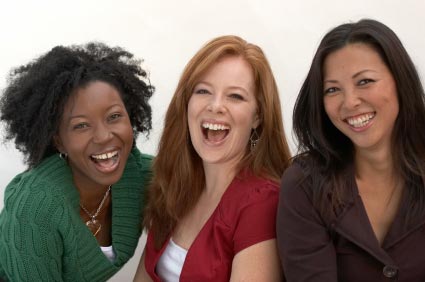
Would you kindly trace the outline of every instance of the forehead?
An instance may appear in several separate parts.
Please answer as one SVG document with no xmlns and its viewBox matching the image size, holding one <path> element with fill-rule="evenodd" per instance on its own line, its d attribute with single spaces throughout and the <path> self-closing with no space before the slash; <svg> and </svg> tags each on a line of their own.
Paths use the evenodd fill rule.
<svg viewBox="0 0 425 282">
<path fill-rule="evenodd" d="M 247 87 L 252 88 L 254 84 L 254 79 L 253 70 L 251 66 L 243 57 L 239 56 L 229 55 L 220 58 L 207 69 L 204 74 L 200 77 L 199 82 L 205 81 L 205 80 L 224 83 Z"/>
<path fill-rule="evenodd" d="M 353 43 L 345 46 L 331 53 L 325 58 L 323 66 L 323 70 L 325 75 L 331 73 L 349 70 L 353 70 L 353 71 L 364 68 L 369 68 L 376 69 L 387 68 L 386 64 L 382 59 L 380 54 L 376 50 L 375 48 L 368 44 L 362 43 Z"/>
<path fill-rule="evenodd" d="M 116 104 L 123 105 L 123 101 L 119 92 L 114 86 L 109 83 L 101 81 L 93 81 L 82 87 L 78 88 L 72 92 L 68 100 L 65 105 L 64 110 L 64 114 L 71 113 L 89 110 L 94 110 L 100 108 L 107 107 Z"/>
</svg>

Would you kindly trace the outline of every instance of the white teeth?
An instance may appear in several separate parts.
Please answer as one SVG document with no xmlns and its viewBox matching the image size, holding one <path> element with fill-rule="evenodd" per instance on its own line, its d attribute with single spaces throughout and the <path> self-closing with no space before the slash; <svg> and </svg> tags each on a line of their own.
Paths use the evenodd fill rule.
<svg viewBox="0 0 425 282">
<path fill-rule="evenodd" d="M 98 160 L 104 160 L 114 157 L 118 154 L 118 151 L 112 151 L 114 152 L 103 153 L 105 154 L 92 155 L 91 157 Z"/>
<path fill-rule="evenodd" d="M 205 123 L 204 124 L 203 122 L 202 127 L 210 130 L 226 130 L 230 129 L 230 127 L 222 124 Z"/>
<path fill-rule="evenodd" d="M 347 122 L 352 126 L 356 128 L 362 127 L 366 125 L 375 115 L 374 113 L 370 113 L 354 118 L 347 118 Z"/>
</svg>

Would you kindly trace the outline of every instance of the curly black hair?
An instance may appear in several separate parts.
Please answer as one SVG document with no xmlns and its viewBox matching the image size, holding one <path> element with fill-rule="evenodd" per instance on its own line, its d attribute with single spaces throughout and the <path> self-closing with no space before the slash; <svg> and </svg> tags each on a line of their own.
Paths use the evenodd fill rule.
<svg viewBox="0 0 425 282">
<path fill-rule="evenodd" d="M 154 87 L 150 83 L 146 73 L 140 66 L 141 60 L 134 58 L 133 54 L 119 47 L 110 47 L 100 42 L 91 42 L 84 45 L 58 46 L 28 64 L 13 69 L 10 73 L 7 85 L 0 100 L 0 120 L 6 123 L 5 141 L 14 140 L 16 148 L 24 154 L 24 160 L 30 169 L 37 165 L 45 158 L 58 152 L 53 141 L 53 137 L 57 132 L 65 104 L 72 93 L 77 89 L 85 86 L 94 81 L 102 81 L 113 85 L 119 92 L 127 110 L 136 137 L 141 132 L 148 134 L 151 127 L 151 108 L 148 102 L 154 91 Z"/>
</svg>

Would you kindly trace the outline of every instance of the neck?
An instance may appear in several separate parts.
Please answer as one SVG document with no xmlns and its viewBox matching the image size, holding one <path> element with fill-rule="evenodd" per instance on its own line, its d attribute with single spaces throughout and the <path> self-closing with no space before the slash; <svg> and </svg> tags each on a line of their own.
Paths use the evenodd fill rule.
<svg viewBox="0 0 425 282">
<path fill-rule="evenodd" d="M 104 196 L 109 187 L 109 185 L 83 185 L 80 183 L 75 183 L 75 185 L 79 193 L 80 197 L 80 203 L 90 211 L 96 210 Z M 110 201 L 106 201 L 105 204 L 106 205 Z"/>
<path fill-rule="evenodd" d="M 236 175 L 237 171 L 235 165 L 213 164 L 204 164 L 204 168 L 206 187 L 206 194 L 212 197 L 216 196 L 221 197 Z"/>
<path fill-rule="evenodd" d="M 382 183 L 391 183 L 395 182 L 397 177 L 397 173 L 394 168 L 394 164 L 393 159 L 390 148 L 378 150 L 372 150 L 366 151 L 356 150 L 355 155 L 355 164 L 356 176 L 358 179 L 362 179 L 375 180 Z"/>
</svg>

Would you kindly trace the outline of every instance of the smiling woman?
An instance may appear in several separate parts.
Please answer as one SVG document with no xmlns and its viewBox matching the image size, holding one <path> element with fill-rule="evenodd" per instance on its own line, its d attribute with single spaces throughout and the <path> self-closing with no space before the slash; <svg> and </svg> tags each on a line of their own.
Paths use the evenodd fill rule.
<svg viewBox="0 0 425 282">
<path fill-rule="evenodd" d="M 260 48 L 235 36 L 221 36 L 207 43 L 187 64 L 168 109 L 165 121 L 165 127 L 153 168 L 154 176 L 150 189 L 144 223 L 148 230 L 147 242 L 136 276 L 135 281 L 241 281 L 281 281 L 282 274 L 279 265 L 276 246 L 275 223 L 278 194 L 278 180 L 289 163 L 290 156 L 283 128 L 278 90 L 268 61 Z"/>
<path fill-rule="evenodd" d="M 1 120 L 7 124 L 7 139 L 13 139 L 26 158 L 28 170 L 16 176 L 7 187 L 5 193 L 5 205 L 0 215 L 0 277 L 12 281 L 106 281 L 126 263 L 135 251 L 141 231 L 143 192 L 150 175 L 151 157 L 143 154 L 134 146 L 138 132 L 147 133 L 151 127 L 151 109 L 147 102 L 153 92 L 153 87 L 147 84 L 146 75 L 133 55 L 120 48 L 112 48 L 99 43 L 91 43 L 84 46 L 56 47 L 46 54 L 27 65 L 19 67 L 12 72 L 10 82 L 1 100 Z"/>
<path fill-rule="evenodd" d="M 425 243 L 424 239 L 425 219 L 425 99 L 424 91 L 414 65 L 396 34 L 383 23 L 366 18 L 358 22 L 343 24 L 329 31 L 322 40 L 315 55 L 308 75 L 300 91 L 294 111 L 294 130 L 300 144 L 299 154 L 282 177 L 277 226 L 277 237 L 280 254 L 287 281 L 349 281 L 425 281 Z"/>
</svg>

